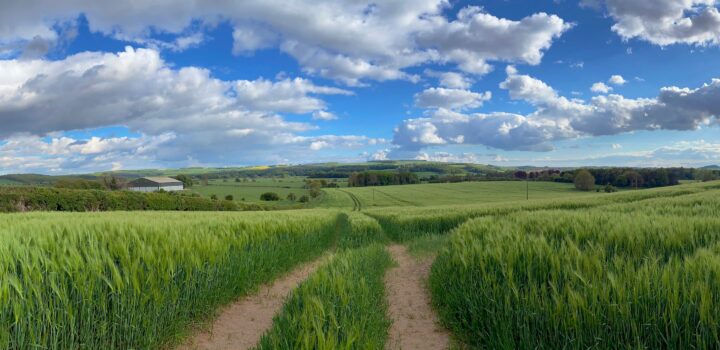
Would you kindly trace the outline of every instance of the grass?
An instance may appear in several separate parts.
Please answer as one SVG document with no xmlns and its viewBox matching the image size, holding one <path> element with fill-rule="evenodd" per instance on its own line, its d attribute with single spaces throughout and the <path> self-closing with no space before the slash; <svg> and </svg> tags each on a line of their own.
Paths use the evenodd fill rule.
<svg viewBox="0 0 720 350">
<path fill-rule="evenodd" d="M 376 220 L 359 212 L 349 212 L 343 215 L 346 217 L 344 228 L 339 239 L 339 247 L 345 249 L 362 247 L 374 243 L 386 243 L 389 241 L 382 228 Z"/>
<path fill-rule="evenodd" d="M 523 211 L 532 211 L 554 209 L 578 210 L 625 203 L 630 203 L 648 200 L 662 201 L 666 199 L 706 191 L 718 183 L 700 183 L 696 184 L 635 191 L 627 191 L 609 194 L 603 193 L 594 193 L 582 196 L 552 199 L 509 202 L 487 203 L 472 205 L 463 205 L 410 208 L 406 207 L 386 208 L 378 208 L 365 211 L 366 214 L 377 219 L 388 236 L 394 240 L 402 242 L 427 234 L 439 234 L 446 233 L 468 220 L 474 218 L 488 216 L 500 216 Z"/>
<path fill-rule="evenodd" d="M 445 184 L 426 184 L 393 186 L 363 187 L 336 189 L 325 189 L 326 197 L 320 205 L 321 207 L 344 208 L 353 208 L 354 204 L 350 194 L 358 198 L 363 209 L 369 209 L 381 207 L 421 207 L 450 205 L 492 203 L 526 200 L 526 183 L 519 181 L 486 181 L 484 182 L 469 182 Z M 529 182 L 529 195 L 531 200 L 600 195 L 594 192 L 590 193 L 577 191 L 572 184 L 548 182 Z"/>
<path fill-rule="evenodd" d="M 640 205 L 632 201 L 594 209 L 523 212 L 501 217 L 478 218 L 465 223 L 452 235 L 448 248 L 442 251 L 432 267 L 430 283 L 433 299 L 440 311 L 443 322 L 470 347 L 484 349 L 508 349 L 525 348 L 548 349 L 628 348 L 639 349 L 676 348 L 718 348 L 720 344 L 720 222 L 717 215 L 706 215 L 711 211 L 718 213 L 718 190 L 648 200 Z M 684 215 L 696 208 L 692 203 L 711 203 L 710 209 L 703 210 L 697 215 Z"/>
<path fill-rule="evenodd" d="M 366 208 L 368 188 L 343 188 L 357 197 L 350 208 L 360 203 L 362 212 L 319 209 L 277 212 L 226 213 L 218 212 L 8 213 L 0 217 L 0 348 L 94 349 L 159 348 L 180 338 L 190 325 L 207 318 L 220 306 L 335 246 L 340 252 L 294 291 L 257 347 L 314 349 L 383 348 L 387 334 L 388 324 L 382 279 L 391 260 L 381 244 L 391 240 L 407 243 L 411 253 L 417 257 L 438 256 L 432 267 L 430 289 L 441 319 L 467 347 L 497 349 L 532 348 L 544 349 L 631 348 L 720 348 L 720 233 L 720 182 L 696 183 L 672 187 L 609 194 L 545 187 L 545 198 L 512 201 L 521 181 L 429 185 L 374 188 L 403 200 L 403 206 Z M 486 202 L 475 204 L 427 206 L 422 201 L 463 203 L 484 192 Z M 349 194 L 328 188 L 324 204 L 333 204 L 333 194 Z M 297 190 L 302 182 L 292 179 L 279 183 Z M 530 183 L 545 186 L 560 184 Z"/>
<path fill-rule="evenodd" d="M 390 323 L 386 315 L 387 308 L 383 283 L 384 271 L 393 263 L 391 258 L 382 245 L 372 245 L 365 248 L 344 251 L 333 258 L 333 260 L 313 274 L 295 290 L 285 304 L 280 314 L 275 317 L 272 327 L 262 338 L 256 349 L 312 349 L 323 350 L 346 349 L 383 349 L 386 341 Z"/>
<path fill-rule="evenodd" d="M 209 198 L 213 193 L 221 199 L 228 195 L 232 195 L 235 201 L 240 201 L 244 198 L 246 203 L 259 203 L 283 206 L 300 205 L 297 201 L 301 196 L 306 195 L 309 197 L 309 191 L 302 187 L 305 185 L 303 177 L 290 177 L 281 179 L 275 178 L 257 178 L 254 182 L 250 181 L 246 182 L 237 182 L 233 179 L 228 179 L 227 183 L 222 180 L 210 180 L 207 186 L 195 184 L 190 190 Z M 260 195 L 266 192 L 276 192 L 282 200 L 274 202 L 266 202 L 260 200 Z M 287 196 L 291 193 L 296 194 L 296 201 L 287 200 Z"/>
<path fill-rule="evenodd" d="M 407 242 L 408 250 L 410 254 L 417 258 L 422 258 L 431 257 L 437 254 L 448 244 L 450 236 L 443 234 L 428 234 L 413 239 Z"/>
<path fill-rule="evenodd" d="M 313 210 L 267 214 L 263 213 L 186 213 L 166 212 L 5 214 L 0 222 L 0 348 L 19 349 L 37 348 L 52 349 L 137 349 L 156 348 L 182 333 L 189 324 L 211 315 L 216 307 L 246 293 L 302 262 L 315 258 L 330 247 L 336 239 L 338 213 L 333 211 Z"/>
</svg>

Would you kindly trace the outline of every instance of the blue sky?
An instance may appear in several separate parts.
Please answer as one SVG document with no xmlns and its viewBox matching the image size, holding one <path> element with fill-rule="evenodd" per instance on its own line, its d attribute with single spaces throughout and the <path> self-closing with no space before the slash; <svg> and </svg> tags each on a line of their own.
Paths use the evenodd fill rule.
<svg viewBox="0 0 720 350">
<path fill-rule="evenodd" d="M 716 0 L 450 1 L 278 1 L 208 2 L 152 0 L 132 5 L 80 0 L 69 4 L 48 0 L 0 1 L 0 59 L 0 173 L 33 172 L 53 174 L 156 167 L 223 166 L 401 159 L 472 162 L 504 165 L 573 166 L 593 165 L 642 166 L 701 166 L 720 163 L 720 79 L 720 15 Z"/>
</svg>

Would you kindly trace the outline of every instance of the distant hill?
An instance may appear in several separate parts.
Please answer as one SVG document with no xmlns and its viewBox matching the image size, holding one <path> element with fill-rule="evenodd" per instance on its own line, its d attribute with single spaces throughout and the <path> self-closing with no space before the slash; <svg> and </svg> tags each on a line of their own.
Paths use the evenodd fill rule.
<svg viewBox="0 0 720 350">
<path fill-rule="evenodd" d="M 48 186 L 52 185 L 59 180 L 66 179 L 82 179 L 91 180 L 99 178 L 93 175 L 75 175 L 53 176 L 37 174 L 9 174 L 0 176 L 0 185 L 19 186 L 29 185 L 44 186 Z"/>
<path fill-rule="evenodd" d="M 457 163 L 446 163 L 411 160 L 412 161 L 377 161 L 357 163 L 327 163 L 296 165 L 285 165 L 207 168 L 198 167 L 175 169 L 155 169 L 123 170 L 80 175 L 54 176 L 31 174 L 16 174 L 0 176 L 0 185 L 27 185 L 50 186 L 61 179 L 98 179 L 110 175 L 127 179 L 150 176 L 175 176 L 181 174 L 188 175 L 196 178 L 205 177 L 212 179 L 223 178 L 297 176 L 319 178 L 348 178 L 352 173 L 372 171 L 412 172 L 423 178 L 447 175 L 483 175 L 489 173 L 503 173 L 516 170 L 513 168 L 504 168 L 490 165 Z"/>
<path fill-rule="evenodd" d="M 707 166 L 701 168 L 703 169 L 714 170 L 720 170 L 720 165 L 711 165 Z"/>
</svg>

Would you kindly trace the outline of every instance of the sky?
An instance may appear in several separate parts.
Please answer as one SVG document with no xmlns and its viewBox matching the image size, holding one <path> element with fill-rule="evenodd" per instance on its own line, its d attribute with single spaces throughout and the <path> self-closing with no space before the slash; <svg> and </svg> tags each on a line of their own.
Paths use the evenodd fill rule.
<svg viewBox="0 0 720 350">
<path fill-rule="evenodd" d="M 150 0 L 125 2 L 97 0 L 0 0 L 0 173 L 67 174 L 126 169 L 295 164 L 401 159 L 480 163 L 504 166 L 702 166 L 720 163 L 720 2 L 715 0 L 511 0 L 500 1 L 400 0 L 357 1 L 353 0 Z"/>
</svg>

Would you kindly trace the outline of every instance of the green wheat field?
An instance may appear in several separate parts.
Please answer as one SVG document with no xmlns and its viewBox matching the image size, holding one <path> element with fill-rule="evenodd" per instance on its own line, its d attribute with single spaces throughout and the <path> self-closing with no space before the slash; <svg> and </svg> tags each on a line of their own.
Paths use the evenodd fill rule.
<svg viewBox="0 0 720 350">
<path fill-rule="evenodd" d="M 513 182 L 510 190 L 491 190 L 493 183 L 417 185 L 325 190 L 324 208 L 269 212 L 173 212 L 17 213 L 0 215 L 0 349 L 138 349 L 169 348 L 186 338 L 192 325 L 212 317 L 218 308 L 301 265 L 329 253 L 327 261 L 291 294 L 256 348 L 261 349 L 380 349 L 385 346 L 390 325 L 384 295 L 383 274 L 393 263 L 385 247 L 390 242 L 406 242 L 413 251 L 430 250 L 436 253 L 428 286 L 436 311 L 461 348 L 494 349 L 702 349 L 720 348 L 720 182 L 710 182 L 608 194 L 572 192 L 566 184 L 536 183 L 529 200 L 525 200 L 525 182 Z"/>
</svg>

